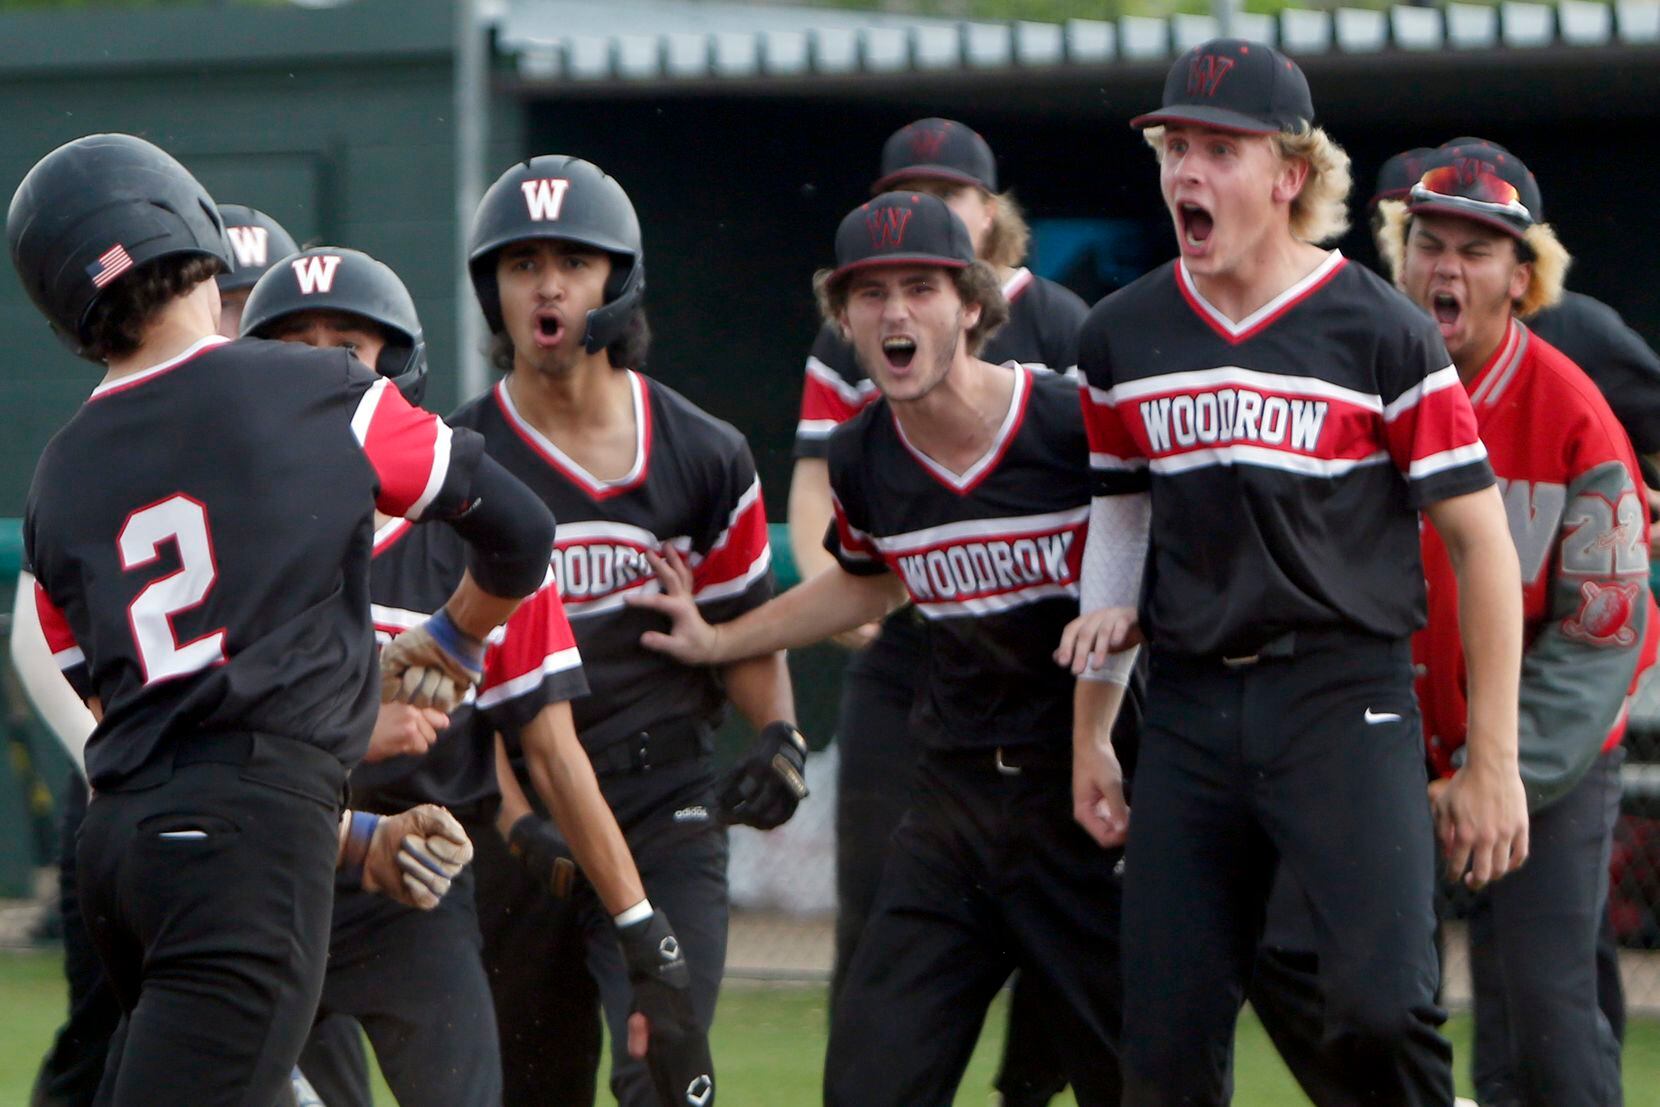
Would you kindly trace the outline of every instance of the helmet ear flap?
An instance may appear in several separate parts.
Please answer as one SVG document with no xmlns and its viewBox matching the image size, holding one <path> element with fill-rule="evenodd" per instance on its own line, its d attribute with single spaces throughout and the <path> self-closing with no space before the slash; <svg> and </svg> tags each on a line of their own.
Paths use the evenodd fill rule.
<svg viewBox="0 0 1660 1107">
<path fill-rule="evenodd" d="M 630 320 L 643 301 L 646 285 L 643 258 L 637 258 L 623 271 L 621 286 L 615 296 L 611 296 L 609 290 L 612 280 L 607 282 L 608 303 L 588 313 L 584 338 L 584 349 L 591 354 L 607 349 L 622 337 Z"/>
</svg>

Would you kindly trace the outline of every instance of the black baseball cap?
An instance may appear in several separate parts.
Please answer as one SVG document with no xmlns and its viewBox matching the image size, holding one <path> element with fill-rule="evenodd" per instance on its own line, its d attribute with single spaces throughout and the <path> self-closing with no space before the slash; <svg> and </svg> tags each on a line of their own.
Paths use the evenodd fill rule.
<svg viewBox="0 0 1660 1107">
<path fill-rule="evenodd" d="M 1435 152 L 1434 148 L 1424 147 L 1400 152 L 1387 159 L 1378 172 L 1372 195 L 1368 202 L 1368 209 L 1375 209 L 1380 202 L 1388 200 L 1404 200 L 1422 175 L 1428 160 Z"/>
<path fill-rule="evenodd" d="M 931 117 L 912 122 L 894 133 L 884 144 L 881 162 L 881 174 L 871 187 L 873 195 L 887 191 L 896 181 L 930 179 L 980 187 L 991 194 L 997 191 L 996 161 L 989 146 L 979 134 L 960 122 L 943 118 Z"/>
<path fill-rule="evenodd" d="M 1407 202 L 1411 214 L 1443 214 L 1466 218 L 1495 228 L 1522 240 L 1529 228 L 1542 220 L 1542 200 L 1536 179 L 1521 160 L 1501 146 L 1477 138 L 1461 138 L 1438 147 L 1429 158 L 1418 181 L 1410 189 Z"/>
<path fill-rule="evenodd" d="M 965 225 L 939 197 L 924 192 L 887 192 L 854 209 L 842 221 L 836 234 L 836 267 L 829 280 L 840 283 L 853 271 L 880 266 L 916 265 L 963 269 L 975 262 L 974 246 Z"/>
<path fill-rule="evenodd" d="M 1131 119 L 1131 126 L 1141 128 L 1174 123 L 1188 123 L 1245 134 L 1269 134 L 1294 131 L 1313 123 L 1314 111 L 1306 77 L 1294 62 L 1267 44 L 1239 39 L 1213 39 L 1188 50 L 1173 64 L 1166 78 L 1161 109 Z"/>
</svg>

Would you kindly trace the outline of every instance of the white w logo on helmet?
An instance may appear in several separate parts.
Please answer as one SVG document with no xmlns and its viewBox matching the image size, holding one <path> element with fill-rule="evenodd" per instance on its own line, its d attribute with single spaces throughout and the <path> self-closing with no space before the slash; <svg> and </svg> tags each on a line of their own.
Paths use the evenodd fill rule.
<svg viewBox="0 0 1660 1107">
<path fill-rule="evenodd" d="M 319 255 L 295 259 L 290 263 L 296 275 L 301 293 L 307 295 L 331 292 L 335 272 L 342 259 L 340 255 Z"/>
<path fill-rule="evenodd" d="M 238 268 L 259 268 L 268 265 L 268 229 L 261 226 L 230 226 L 225 229 L 233 250 Z"/>
<path fill-rule="evenodd" d="M 569 179 L 537 179 L 522 182 L 520 187 L 524 195 L 530 219 L 537 221 L 554 221 L 559 219 L 564 198 L 570 184 Z"/>
</svg>

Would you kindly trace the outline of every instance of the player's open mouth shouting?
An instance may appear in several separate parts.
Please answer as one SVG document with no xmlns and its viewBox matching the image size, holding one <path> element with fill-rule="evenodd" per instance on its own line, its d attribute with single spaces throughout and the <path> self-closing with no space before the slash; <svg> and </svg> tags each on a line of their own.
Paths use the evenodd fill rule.
<svg viewBox="0 0 1660 1107">
<path fill-rule="evenodd" d="M 889 367 L 901 371 L 909 368 L 917 352 L 917 342 L 915 338 L 907 335 L 889 335 L 882 340 L 882 350 Z"/>
<path fill-rule="evenodd" d="M 1202 252 L 1214 229 L 1214 217 L 1208 209 L 1196 202 L 1184 200 L 1178 202 L 1176 209 L 1181 245 L 1184 253 L 1197 253 Z"/>
<path fill-rule="evenodd" d="M 1433 292 L 1430 299 L 1431 312 L 1437 323 L 1444 341 L 1448 339 L 1456 332 L 1463 313 L 1463 302 L 1459 294 L 1448 287 Z"/>
<path fill-rule="evenodd" d="M 556 310 L 549 308 L 537 310 L 535 317 L 535 328 L 533 334 L 534 341 L 539 348 L 549 349 L 558 346 L 565 336 L 567 328 L 562 318 Z"/>
</svg>

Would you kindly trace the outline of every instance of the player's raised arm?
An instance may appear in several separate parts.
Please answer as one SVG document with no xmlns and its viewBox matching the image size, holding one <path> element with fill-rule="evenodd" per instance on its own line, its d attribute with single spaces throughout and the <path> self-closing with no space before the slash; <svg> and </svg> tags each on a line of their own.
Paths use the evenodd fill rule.
<svg viewBox="0 0 1660 1107">
<path fill-rule="evenodd" d="M 468 544 L 467 570 L 451 598 L 425 624 L 399 636 L 382 654 L 383 696 L 451 710 L 464 689 L 482 679 L 485 636 L 510 616 L 521 600 L 541 586 L 553 546 L 554 520 L 539 498 L 483 451 L 481 439 L 474 432 L 453 430 L 435 416 L 409 404 L 391 382 L 378 378 L 365 395 L 352 425 L 382 483 L 377 505 L 382 511 L 412 519 L 446 518 Z M 454 690 L 445 692 L 443 678 L 453 682 Z"/>
</svg>

